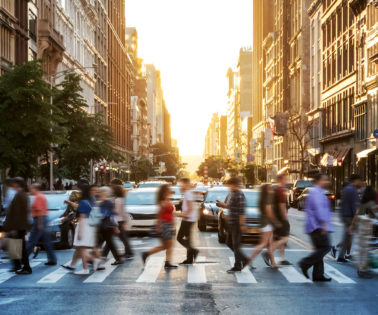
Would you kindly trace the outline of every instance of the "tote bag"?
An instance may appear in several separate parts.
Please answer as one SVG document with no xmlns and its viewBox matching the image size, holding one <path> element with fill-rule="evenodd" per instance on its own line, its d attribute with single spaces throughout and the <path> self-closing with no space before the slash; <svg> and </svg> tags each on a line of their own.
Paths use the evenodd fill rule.
<svg viewBox="0 0 378 315">
<path fill-rule="evenodd" d="M 10 259 L 12 259 L 17 260 L 22 258 L 22 244 L 23 240 L 21 239 L 8 238 L 8 255 Z"/>
</svg>

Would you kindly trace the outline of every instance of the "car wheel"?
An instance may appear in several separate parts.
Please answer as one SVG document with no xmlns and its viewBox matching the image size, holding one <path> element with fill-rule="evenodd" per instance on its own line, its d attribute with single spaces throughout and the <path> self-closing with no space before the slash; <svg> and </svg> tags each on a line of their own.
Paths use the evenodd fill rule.
<svg viewBox="0 0 378 315">
<path fill-rule="evenodd" d="M 226 232 L 224 224 L 220 224 L 218 228 L 218 241 L 219 243 L 224 244 L 226 241 Z"/>
<path fill-rule="evenodd" d="M 203 219 L 202 215 L 198 221 L 198 228 L 201 232 L 205 232 L 206 230 L 206 221 L 204 217 Z"/>
<path fill-rule="evenodd" d="M 67 230 L 66 241 L 66 248 L 71 249 L 73 247 L 74 239 L 74 233 L 72 228 L 70 228 Z"/>
</svg>

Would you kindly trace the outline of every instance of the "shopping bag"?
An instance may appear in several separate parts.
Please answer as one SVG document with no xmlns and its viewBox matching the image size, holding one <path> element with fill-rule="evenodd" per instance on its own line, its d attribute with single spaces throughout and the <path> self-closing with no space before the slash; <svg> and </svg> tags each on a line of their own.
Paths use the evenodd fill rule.
<svg viewBox="0 0 378 315">
<path fill-rule="evenodd" d="M 13 260 L 21 259 L 22 257 L 22 244 L 23 240 L 21 239 L 19 239 L 9 238 L 7 244 L 8 242 L 8 255 L 10 259 L 15 259 Z"/>
</svg>

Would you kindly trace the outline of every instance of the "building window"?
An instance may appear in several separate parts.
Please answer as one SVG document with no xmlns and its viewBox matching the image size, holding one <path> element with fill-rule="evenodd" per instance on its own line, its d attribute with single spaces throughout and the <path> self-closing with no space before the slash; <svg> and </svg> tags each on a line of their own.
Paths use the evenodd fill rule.
<svg viewBox="0 0 378 315">
<path fill-rule="evenodd" d="M 362 140 L 366 138 L 367 136 L 367 121 L 366 102 L 355 107 L 354 112 L 354 119 L 356 131 L 356 137 L 358 140 Z"/>
<path fill-rule="evenodd" d="M 28 16 L 28 20 L 29 34 L 30 38 L 36 41 L 37 33 L 36 25 L 37 21 L 37 18 L 35 14 L 30 10 L 29 11 Z"/>
</svg>

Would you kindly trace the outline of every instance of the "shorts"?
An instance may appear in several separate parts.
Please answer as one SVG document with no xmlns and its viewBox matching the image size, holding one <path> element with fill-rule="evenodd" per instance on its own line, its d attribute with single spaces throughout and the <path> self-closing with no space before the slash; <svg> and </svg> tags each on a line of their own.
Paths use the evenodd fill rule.
<svg viewBox="0 0 378 315">
<path fill-rule="evenodd" d="M 164 239 L 173 239 L 175 236 L 175 232 L 174 225 L 171 223 L 164 221 L 162 221 L 162 229 L 161 238 Z"/>
<path fill-rule="evenodd" d="M 260 231 L 263 232 L 270 232 L 274 229 L 273 228 L 270 224 L 267 224 L 267 225 L 261 228 Z"/>
<path fill-rule="evenodd" d="M 290 225 L 288 221 L 280 221 L 280 222 L 282 226 L 279 228 L 275 228 L 274 232 L 275 236 L 280 237 L 285 237 L 289 236 L 290 232 Z"/>
</svg>

